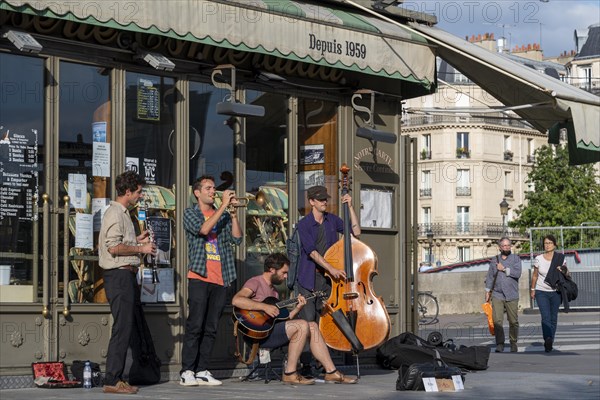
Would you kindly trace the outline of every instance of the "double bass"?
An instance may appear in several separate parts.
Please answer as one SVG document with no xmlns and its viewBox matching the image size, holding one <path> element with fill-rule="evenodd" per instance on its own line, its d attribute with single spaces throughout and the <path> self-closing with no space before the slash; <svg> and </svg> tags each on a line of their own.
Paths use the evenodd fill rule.
<svg viewBox="0 0 600 400">
<path fill-rule="evenodd" d="M 373 277 L 378 274 L 377 257 L 371 248 L 351 235 L 349 206 L 344 202 L 343 209 L 344 229 L 343 238 L 328 249 L 324 256 L 325 260 L 335 268 L 339 270 L 345 270 L 346 279 L 334 279 L 329 274 L 325 275 L 331 280 L 332 288 L 330 296 L 326 301 L 319 324 L 319 328 L 328 346 L 335 350 L 356 353 L 361 350 L 368 350 L 379 346 L 388 338 L 390 331 L 390 320 L 382 298 L 375 295 L 372 286 Z M 341 193 L 345 196 L 349 191 L 349 167 L 344 163 L 340 170 L 342 174 L 341 185 Z M 348 326 L 352 329 L 353 333 L 348 331 Z M 361 343 L 355 344 L 356 338 Z"/>
</svg>

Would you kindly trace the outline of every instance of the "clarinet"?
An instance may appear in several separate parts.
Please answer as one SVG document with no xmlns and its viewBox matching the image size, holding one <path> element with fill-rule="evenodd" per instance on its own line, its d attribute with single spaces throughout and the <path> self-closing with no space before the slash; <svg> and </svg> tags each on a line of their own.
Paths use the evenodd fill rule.
<svg viewBox="0 0 600 400">
<path fill-rule="evenodd" d="M 157 268 L 157 257 L 150 254 L 145 255 L 145 263 L 151 265 L 152 271 L 152 283 L 154 284 L 159 283 Z M 149 241 L 154 244 L 158 247 L 155 237 L 154 232 L 151 225 L 148 221 L 148 201 L 144 201 L 144 208 L 146 211 L 145 228 L 148 232 L 149 236 Z"/>
</svg>

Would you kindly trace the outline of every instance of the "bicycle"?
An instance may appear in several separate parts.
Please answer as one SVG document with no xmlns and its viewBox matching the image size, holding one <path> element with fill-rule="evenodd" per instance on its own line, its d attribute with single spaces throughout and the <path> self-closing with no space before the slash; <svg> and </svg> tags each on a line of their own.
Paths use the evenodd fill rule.
<svg viewBox="0 0 600 400">
<path fill-rule="evenodd" d="M 419 291 L 417 295 L 417 299 L 419 319 L 419 325 L 429 325 L 434 323 L 438 321 L 439 310 L 439 306 L 437 298 L 433 295 L 431 291 Z"/>
</svg>

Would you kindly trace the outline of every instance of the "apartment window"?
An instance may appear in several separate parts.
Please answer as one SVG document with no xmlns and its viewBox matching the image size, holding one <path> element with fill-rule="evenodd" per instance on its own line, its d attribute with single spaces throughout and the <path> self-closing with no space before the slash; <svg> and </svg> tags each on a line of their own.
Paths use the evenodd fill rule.
<svg viewBox="0 0 600 400">
<path fill-rule="evenodd" d="M 513 198 L 513 194 L 512 183 L 511 178 L 512 180 L 512 173 L 509 171 L 505 171 L 504 174 L 504 197 L 507 198 Z"/>
<path fill-rule="evenodd" d="M 424 134 L 422 137 L 422 142 L 421 159 L 431 159 L 431 134 Z"/>
<path fill-rule="evenodd" d="M 534 146 L 533 139 L 527 139 L 527 161 L 528 163 L 532 163 L 535 161 L 534 152 L 535 151 Z"/>
<path fill-rule="evenodd" d="M 458 206 L 457 209 L 457 232 L 469 232 L 470 229 L 469 224 L 469 207 L 467 206 Z"/>
<path fill-rule="evenodd" d="M 427 170 L 421 172 L 421 183 L 420 196 L 423 197 L 431 197 L 432 193 L 431 186 L 431 171 Z"/>
<path fill-rule="evenodd" d="M 511 137 L 509 136 L 504 136 L 503 146 L 504 150 L 504 160 L 507 161 L 512 161 L 513 157 L 513 152 L 511 149 Z"/>
<path fill-rule="evenodd" d="M 458 132 L 457 135 L 457 141 L 456 152 L 457 158 L 469 158 L 470 156 L 469 141 L 469 133 L 465 132 Z"/>
<path fill-rule="evenodd" d="M 580 84 L 580 88 L 588 91 L 591 90 L 592 70 L 591 66 L 585 66 L 581 68 L 582 72 L 582 78 Z"/>
<path fill-rule="evenodd" d="M 471 259 L 470 254 L 470 248 L 468 247 L 457 247 L 458 259 L 459 262 L 465 262 L 470 260 Z"/>
<path fill-rule="evenodd" d="M 423 207 L 422 210 L 422 220 L 425 230 L 431 228 L 431 207 Z"/>
<path fill-rule="evenodd" d="M 469 169 L 458 169 L 458 179 L 456 189 L 456 196 L 471 196 L 470 177 L 470 173 Z"/>
</svg>

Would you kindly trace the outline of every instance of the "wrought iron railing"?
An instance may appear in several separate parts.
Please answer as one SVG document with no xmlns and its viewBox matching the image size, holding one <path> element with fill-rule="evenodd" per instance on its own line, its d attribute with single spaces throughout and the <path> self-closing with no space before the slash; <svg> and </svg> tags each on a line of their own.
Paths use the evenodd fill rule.
<svg viewBox="0 0 600 400">
<path fill-rule="evenodd" d="M 474 117 L 464 118 L 452 116 L 433 115 L 425 116 L 412 116 L 402 121 L 404 127 L 437 124 L 451 124 L 460 123 L 481 124 L 505 126 L 508 126 L 526 129 L 531 129 L 531 127 L 517 119 L 510 119 L 500 118 L 503 116 L 499 114 L 492 118 Z"/>
<path fill-rule="evenodd" d="M 420 197 L 431 197 L 432 195 L 432 189 L 430 188 L 423 188 L 425 189 L 420 189 Z"/>
<path fill-rule="evenodd" d="M 456 196 L 471 196 L 471 187 L 456 187 Z"/>
<path fill-rule="evenodd" d="M 513 238 L 527 238 L 527 234 L 520 232 L 516 229 L 505 227 L 500 223 L 432 223 L 428 224 L 420 223 L 418 226 L 418 236 L 425 237 L 429 228 L 433 233 L 435 238 L 454 236 L 469 236 L 473 237 L 478 236 L 483 236 L 495 238 L 506 236 Z"/>
<path fill-rule="evenodd" d="M 504 192 L 504 197 L 507 198 L 513 198 L 514 193 L 513 190 L 505 189 Z"/>
<path fill-rule="evenodd" d="M 527 158 L 527 163 L 534 163 L 535 161 L 535 156 L 533 155 L 528 155 Z"/>
</svg>

